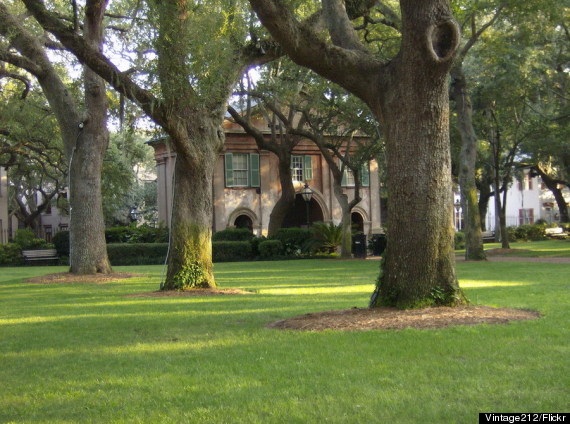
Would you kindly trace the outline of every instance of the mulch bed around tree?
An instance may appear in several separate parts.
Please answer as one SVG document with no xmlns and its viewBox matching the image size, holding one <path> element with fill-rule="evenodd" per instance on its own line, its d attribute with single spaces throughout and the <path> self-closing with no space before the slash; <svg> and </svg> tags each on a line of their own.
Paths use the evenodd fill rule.
<svg viewBox="0 0 570 424">
<path fill-rule="evenodd" d="M 529 310 L 498 308 L 483 306 L 464 306 L 460 307 L 438 307 L 410 310 L 402 310 L 386 307 L 370 309 L 353 308 L 348 310 L 330 311 L 311 313 L 271 323 L 266 326 L 268 328 L 286 330 L 315 331 L 333 330 L 348 331 L 359 331 L 383 329 L 398 330 L 408 328 L 425 329 L 442 328 L 457 325 L 502 324 L 519 320 L 536 319 L 542 315 L 538 312 Z"/>
<path fill-rule="evenodd" d="M 140 276 L 144 274 L 122 273 L 100 274 L 78 275 L 67 272 L 60 273 L 48 274 L 31 278 L 24 280 L 25 283 L 46 284 L 80 283 L 103 283 Z"/>
</svg>

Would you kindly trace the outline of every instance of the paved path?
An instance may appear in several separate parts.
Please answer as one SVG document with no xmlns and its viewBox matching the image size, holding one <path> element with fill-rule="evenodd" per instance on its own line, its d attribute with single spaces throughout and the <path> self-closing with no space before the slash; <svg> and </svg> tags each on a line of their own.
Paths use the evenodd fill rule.
<svg viewBox="0 0 570 424">
<path fill-rule="evenodd" d="M 570 264 L 570 258 L 566 257 L 544 257 L 540 258 L 534 257 L 520 257 L 498 256 L 494 256 L 488 255 L 486 259 L 490 262 L 532 262 L 553 263 Z M 465 261 L 464 257 L 457 256 L 456 261 L 466 262 Z M 476 261 L 468 261 L 471 262 L 478 262 Z"/>
</svg>

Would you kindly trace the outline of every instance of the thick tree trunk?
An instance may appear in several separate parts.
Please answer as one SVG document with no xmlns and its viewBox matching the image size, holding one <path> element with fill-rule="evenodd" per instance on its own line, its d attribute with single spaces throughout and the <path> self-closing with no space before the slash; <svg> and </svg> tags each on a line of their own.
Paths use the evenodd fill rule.
<svg viewBox="0 0 570 424">
<path fill-rule="evenodd" d="M 85 106 L 88 118 L 84 120 L 70 157 L 70 254 L 70 272 L 80 274 L 107 273 L 112 272 L 106 248 L 104 215 L 102 206 L 101 175 L 104 155 L 109 143 L 106 118 L 108 105 L 104 80 L 88 67 L 84 67 Z M 90 4 L 86 12 L 84 35 L 87 43 L 98 49 L 102 49 L 102 21 L 106 0 L 95 6 Z"/>
<path fill-rule="evenodd" d="M 281 195 L 271 212 L 268 227 L 268 235 L 273 236 L 282 227 L 283 221 L 288 213 L 294 205 L 296 195 L 294 186 L 292 182 L 291 163 L 291 154 L 289 150 L 279 155 L 279 176 L 281 187 Z"/>
<path fill-rule="evenodd" d="M 449 68 L 445 66 L 457 47 L 458 29 L 451 21 L 434 21 L 434 2 L 415 2 L 401 1 L 404 21 L 401 55 L 391 65 L 389 77 L 382 86 L 383 100 L 382 107 L 374 111 L 383 126 L 385 136 L 388 168 L 387 177 L 390 224 L 387 232 L 388 244 L 377 288 L 371 299 L 371 306 L 387 305 L 408 308 L 432 305 L 451 305 L 463 303 L 465 299 L 459 287 L 455 272 L 452 184 L 449 134 L 449 112 L 447 74 Z"/>
<path fill-rule="evenodd" d="M 70 272 L 78 274 L 111 273 L 112 269 L 108 259 L 106 247 L 104 218 L 103 217 L 101 186 L 101 174 L 104 152 L 107 145 L 97 137 L 106 137 L 98 126 L 89 131 L 89 124 L 80 135 L 75 149 L 72 154 L 69 173 L 70 177 L 69 197 L 70 207 Z"/>
<path fill-rule="evenodd" d="M 483 246 L 480 216 L 478 206 L 477 191 L 475 177 L 475 171 L 477 152 L 477 137 L 473 126 L 471 102 L 466 89 L 466 80 L 460 64 L 453 67 L 451 74 L 453 79 L 451 92 L 456 108 L 462 145 L 460 153 L 459 180 L 461 195 L 461 203 L 465 224 L 464 228 L 466 239 L 465 260 L 485 260 L 486 257 Z"/>
<path fill-rule="evenodd" d="M 212 218 L 213 204 L 212 189 L 213 173 L 215 157 L 211 157 L 199 163 L 191 164 L 178 154 L 175 166 L 173 208 L 171 227 L 171 237 L 169 246 L 168 265 L 166 280 L 161 287 L 164 290 L 181 290 L 193 288 L 207 288 L 216 286 L 213 274 L 212 253 Z"/>
</svg>

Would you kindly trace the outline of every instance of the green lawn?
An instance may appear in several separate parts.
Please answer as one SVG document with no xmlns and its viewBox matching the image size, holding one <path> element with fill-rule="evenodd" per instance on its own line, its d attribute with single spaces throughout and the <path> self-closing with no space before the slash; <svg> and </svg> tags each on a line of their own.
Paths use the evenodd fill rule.
<svg viewBox="0 0 570 424">
<path fill-rule="evenodd" d="M 265 323 L 308 312 L 366 306 L 378 271 L 378 261 L 301 261 L 216 264 L 215 270 L 219 285 L 256 291 L 250 295 L 191 298 L 136 298 L 125 294 L 157 290 L 164 267 L 121 267 L 116 270 L 142 273 L 146 276 L 103 284 L 34 285 L 21 282 L 25 277 L 64 270 L 56 267 L 0 268 L 0 423 L 352 423 L 475 423 L 480 412 L 567 412 L 570 391 L 569 306 L 568 294 L 570 265 L 534 263 L 458 263 L 458 276 L 469 298 L 477 304 L 536 309 L 545 314 L 541 319 L 510 324 L 428 330 L 305 333 L 264 329 Z"/>
<path fill-rule="evenodd" d="M 550 240 L 530 242 L 524 242 L 510 243 L 511 247 L 514 251 L 505 255 L 506 256 L 535 257 L 570 257 L 570 239 L 565 240 Z M 485 250 L 497 248 L 502 248 L 500 243 L 488 243 L 484 244 Z"/>
</svg>

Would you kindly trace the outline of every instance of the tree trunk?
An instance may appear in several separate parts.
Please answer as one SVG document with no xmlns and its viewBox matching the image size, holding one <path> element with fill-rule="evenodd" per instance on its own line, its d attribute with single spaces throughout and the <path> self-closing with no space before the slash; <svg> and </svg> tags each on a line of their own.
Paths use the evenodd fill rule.
<svg viewBox="0 0 570 424">
<path fill-rule="evenodd" d="M 545 185 L 552 193 L 558 206 L 560 217 L 559 221 L 562 223 L 566 223 L 570 221 L 566 200 L 563 195 L 562 191 L 559 187 L 559 182 L 552 178 L 539 166 L 535 166 L 534 169 L 536 169 Z"/>
<path fill-rule="evenodd" d="M 78 274 L 111 273 L 112 269 L 107 255 L 105 235 L 105 226 L 102 203 L 101 176 L 104 155 L 109 143 L 106 119 L 108 106 L 105 81 L 88 67 L 84 67 L 85 108 L 88 116 L 81 125 L 70 159 L 70 272 Z M 95 48 L 102 49 L 102 22 L 106 0 L 95 6 L 90 4 L 86 11 L 84 34 L 86 42 Z"/>
<path fill-rule="evenodd" d="M 88 124 L 78 138 L 76 147 L 72 154 L 69 171 L 70 181 L 69 193 L 70 213 L 70 272 L 78 274 L 110 273 L 112 270 L 107 255 L 101 191 L 101 173 L 106 143 L 98 138 L 105 137 L 105 131 L 101 131 L 100 127 Z"/>
<path fill-rule="evenodd" d="M 334 182 L 333 189 L 335 196 L 340 206 L 342 215 L 341 220 L 342 236 L 341 247 L 341 251 L 340 253 L 342 258 L 352 258 L 352 214 L 351 216 L 352 208 L 360 201 L 359 197 L 357 202 L 348 202 L 348 196 L 342 191 L 342 175 L 339 171 L 337 176 L 333 175 Z"/>
<path fill-rule="evenodd" d="M 486 224 L 486 219 L 488 208 L 489 201 L 492 194 L 491 193 L 490 185 L 485 184 L 479 187 L 478 212 L 480 217 L 481 231 L 487 231 Z"/>
<path fill-rule="evenodd" d="M 284 151 L 287 149 L 281 149 L 284 150 L 282 154 L 278 155 L 279 159 L 279 176 L 281 187 L 281 195 L 279 199 L 276 203 L 271 212 L 268 227 L 268 235 L 273 236 L 282 227 L 283 221 L 288 213 L 294 205 L 296 195 L 294 186 L 292 182 L 291 163 L 291 155 L 290 151 Z"/>
<path fill-rule="evenodd" d="M 462 144 L 460 153 L 459 180 L 461 195 L 461 204 L 463 212 L 465 225 L 466 247 L 465 260 L 485 260 L 486 257 L 483 246 L 480 215 L 478 208 L 477 191 L 475 177 L 475 172 L 477 152 L 477 139 L 472 120 L 472 105 L 466 89 L 466 80 L 460 63 L 453 68 L 451 73 L 453 80 L 451 91 L 452 96 L 455 103 Z"/>
<path fill-rule="evenodd" d="M 382 108 L 373 111 L 383 126 L 386 140 L 388 186 L 390 224 L 387 232 L 388 244 L 377 288 L 371 300 L 371 306 L 387 305 L 406 308 L 434 305 L 452 305 L 466 302 L 459 287 L 455 272 L 453 210 L 449 129 L 449 112 L 447 74 L 449 69 L 443 62 L 454 52 L 447 49 L 457 47 L 453 42 L 458 36 L 458 27 L 449 21 L 441 23 L 434 22 L 434 2 L 415 2 L 401 1 L 404 21 L 401 55 L 391 65 L 389 77 L 380 91 L 383 95 Z"/>
<path fill-rule="evenodd" d="M 216 160 L 223 145 L 223 134 L 213 121 L 195 119 L 191 124 L 194 128 L 189 131 L 193 138 L 175 140 L 174 145 L 178 146 L 174 174 L 173 188 L 174 192 L 172 210 L 171 235 L 169 244 L 168 265 L 166 279 L 160 288 L 164 290 L 180 290 L 196 288 L 211 288 L 216 287 L 213 271 L 212 250 L 213 196 L 213 174 Z M 178 151 L 184 146 L 193 148 L 192 154 L 182 154 Z M 180 121 L 188 124 L 188 120 Z"/>
</svg>

